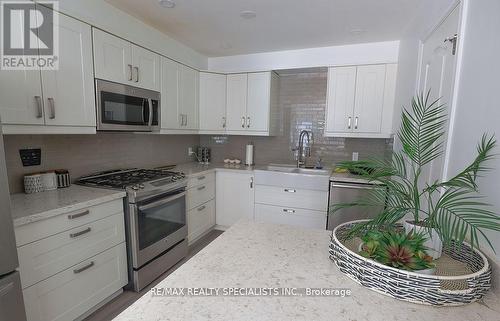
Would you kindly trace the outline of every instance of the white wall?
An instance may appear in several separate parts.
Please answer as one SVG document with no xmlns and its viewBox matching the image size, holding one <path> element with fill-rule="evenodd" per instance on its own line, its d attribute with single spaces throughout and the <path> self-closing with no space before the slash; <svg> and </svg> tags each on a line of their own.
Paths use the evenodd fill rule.
<svg viewBox="0 0 500 321">
<path fill-rule="evenodd" d="M 164 55 L 172 59 L 197 69 L 207 69 L 207 57 L 184 45 L 122 11 L 114 7 L 102 0 L 59 0 L 59 10 L 64 13 L 97 27 L 110 32 L 123 38 Z"/>
<path fill-rule="evenodd" d="M 241 72 L 271 70 L 314 67 L 346 65 L 385 63 L 397 63 L 398 59 L 399 41 L 390 41 L 388 42 L 383 42 L 338 46 L 282 51 L 269 52 L 252 54 L 220 57 L 214 57 L 208 58 L 208 69 L 211 71 L 226 72 Z"/>
<path fill-rule="evenodd" d="M 476 146 L 483 133 L 496 134 L 497 139 L 500 139 L 500 100 L 498 94 L 500 90 L 500 82 L 497 78 L 500 74 L 500 61 L 498 57 L 500 50 L 500 39 L 497 34 L 500 29 L 500 1 L 496 0 L 466 0 L 468 5 L 467 19 L 463 41 L 464 46 L 462 66 L 458 91 L 454 128 L 451 137 L 450 162 L 448 168 L 448 176 L 452 175 L 463 168 L 472 160 L 476 153 Z M 483 174 L 479 181 L 480 191 L 493 206 L 493 210 L 500 214 L 500 156 L 496 157 L 490 164 L 492 171 Z M 491 238 L 497 251 L 497 258 L 500 258 L 500 233 L 490 233 Z M 500 152 L 500 145 L 494 152 L 499 156 Z"/>
</svg>

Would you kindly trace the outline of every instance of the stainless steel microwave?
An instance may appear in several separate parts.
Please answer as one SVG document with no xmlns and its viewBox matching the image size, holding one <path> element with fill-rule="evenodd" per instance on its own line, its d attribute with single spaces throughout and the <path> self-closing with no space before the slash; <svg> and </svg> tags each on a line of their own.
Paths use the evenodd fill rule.
<svg viewBox="0 0 500 321">
<path fill-rule="evenodd" d="M 96 79 L 97 117 L 97 131 L 143 131 L 147 132 L 160 130 L 160 93 L 158 92 L 126 85 L 98 79 Z"/>
</svg>

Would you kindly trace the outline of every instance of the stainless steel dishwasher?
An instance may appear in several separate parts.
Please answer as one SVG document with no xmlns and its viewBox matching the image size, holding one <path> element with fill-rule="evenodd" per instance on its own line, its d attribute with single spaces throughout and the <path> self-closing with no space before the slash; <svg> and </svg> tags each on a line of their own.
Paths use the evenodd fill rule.
<svg viewBox="0 0 500 321">
<path fill-rule="evenodd" d="M 356 183 L 341 181 L 334 181 L 330 181 L 329 208 L 334 204 L 355 202 L 361 198 L 368 195 L 372 189 L 377 188 L 386 189 L 382 186 L 373 184 Z M 350 221 L 375 217 L 377 215 L 384 209 L 384 205 L 374 207 L 351 207 L 342 209 L 332 214 L 328 213 L 327 226 L 328 230 L 332 230 L 337 226 L 343 223 Z"/>
</svg>

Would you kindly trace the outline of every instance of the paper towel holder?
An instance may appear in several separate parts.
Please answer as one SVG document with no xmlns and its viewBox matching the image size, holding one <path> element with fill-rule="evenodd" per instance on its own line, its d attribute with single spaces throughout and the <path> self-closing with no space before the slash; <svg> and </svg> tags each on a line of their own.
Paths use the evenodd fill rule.
<svg viewBox="0 0 500 321">
<path fill-rule="evenodd" d="M 246 150 L 245 165 L 250 166 L 254 165 L 254 147 L 253 142 L 250 142 L 250 143 L 246 145 Z"/>
</svg>

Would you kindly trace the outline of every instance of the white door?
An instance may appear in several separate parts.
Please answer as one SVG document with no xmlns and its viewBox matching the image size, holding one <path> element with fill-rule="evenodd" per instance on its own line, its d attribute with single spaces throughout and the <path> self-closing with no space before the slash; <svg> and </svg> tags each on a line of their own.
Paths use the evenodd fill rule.
<svg viewBox="0 0 500 321">
<path fill-rule="evenodd" d="M 59 14 L 59 69 L 55 71 L 41 71 L 44 96 L 45 116 L 46 125 L 73 126 L 96 126 L 96 110 L 95 105 L 94 82 L 92 58 L 91 27 L 79 21 Z"/>
<path fill-rule="evenodd" d="M 366 66 L 358 66 L 357 68 L 354 115 L 352 126 L 354 132 L 367 133 L 380 133 L 381 129 L 384 103 L 384 90 L 386 67 L 385 65 L 370 65 Z"/>
<path fill-rule="evenodd" d="M 226 120 L 226 75 L 220 74 L 200 72 L 200 93 L 199 97 L 200 103 L 200 130 L 205 131 L 224 132 L 227 121 Z"/>
<path fill-rule="evenodd" d="M 331 67 L 328 71 L 327 107 L 325 132 L 329 132 L 333 133 L 338 132 L 348 132 L 352 131 L 353 125 L 354 102 L 356 83 L 356 67 Z"/>
<path fill-rule="evenodd" d="M 95 77 L 101 79 L 123 83 L 127 83 L 132 84 L 133 76 L 132 54 L 131 45 L 129 42 L 97 29 L 93 29 L 94 51 Z"/>
<path fill-rule="evenodd" d="M 173 130 L 181 128 L 181 119 L 179 105 L 179 89 L 180 65 L 174 61 L 161 56 L 161 115 L 160 113 L 161 121 L 161 128 Z"/>
<path fill-rule="evenodd" d="M 246 73 L 244 74 L 231 74 L 227 76 L 227 129 L 229 131 L 246 131 L 247 91 L 248 77 Z"/>
<path fill-rule="evenodd" d="M 153 52 L 135 45 L 131 45 L 132 47 L 132 56 L 133 76 L 134 86 L 152 90 L 158 91 L 160 86 L 160 56 Z"/>
<path fill-rule="evenodd" d="M 180 82 L 179 101 L 181 113 L 184 117 L 184 124 L 181 128 L 185 129 L 196 130 L 199 128 L 198 121 L 198 105 L 199 83 L 199 72 L 191 68 L 181 65 Z"/>
<path fill-rule="evenodd" d="M 423 92 L 425 95 L 429 89 L 431 92 L 430 101 L 440 98 L 439 103 L 447 105 L 447 114 L 450 116 L 453 94 L 456 66 L 456 50 L 459 39 L 453 40 L 454 36 L 458 34 L 460 14 L 460 7 L 459 5 L 425 41 L 422 46 L 422 55 L 419 86 L 418 92 Z M 443 172 L 445 155 L 432 162 L 425 173 L 421 176 L 428 181 L 432 181 L 443 178 L 446 174 Z M 447 140 L 447 136 L 445 136 L 444 146 L 446 146 Z M 445 129 L 445 134 L 449 131 Z M 445 39 L 452 39 L 450 41 Z"/>
<path fill-rule="evenodd" d="M 216 172 L 216 224 L 222 226 L 229 227 L 241 219 L 253 219 L 254 211 L 254 199 L 253 174 L 241 173 L 234 171 L 236 172 Z"/>
<path fill-rule="evenodd" d="M 247 130 L 252 131 L 269 131 L 270 101 L 271 79 L 271 72 L 262 72 L 260 73 L 248 73 L 247 108 L 247 117 L 246 122 Z"/>
</svg>

